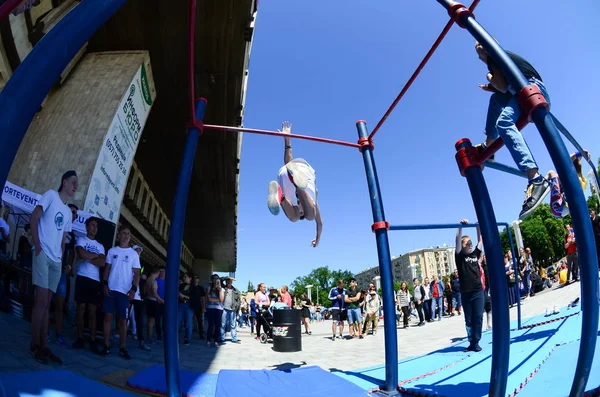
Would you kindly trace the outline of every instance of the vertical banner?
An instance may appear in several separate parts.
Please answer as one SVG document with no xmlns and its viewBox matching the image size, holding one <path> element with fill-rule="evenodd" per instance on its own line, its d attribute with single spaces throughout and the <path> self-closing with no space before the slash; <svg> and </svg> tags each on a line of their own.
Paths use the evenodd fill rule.
<svg viewBox="0 0 600 397">
<path fill-rule="evenodd" d="M 94 214 L 101 218 L 117 223 L 120 215 L 120 208 L 127 182 L 130 169 L 148 116 L 153 102 L 153 97 L 150 87 L 147 70 L 149 64 L 142 64 L 121 101 L 102 145 L 97 162 L 92 175 L 85 201 L 84 210 Z"/>
</svg>

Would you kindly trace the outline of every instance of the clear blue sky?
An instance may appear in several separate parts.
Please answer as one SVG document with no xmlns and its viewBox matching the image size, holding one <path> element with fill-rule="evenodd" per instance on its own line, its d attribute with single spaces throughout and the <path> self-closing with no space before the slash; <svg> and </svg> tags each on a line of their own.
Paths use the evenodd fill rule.
<svg viewBox="0 0 600 397">
<path fill-rule="evenodd" d="M 364 119 L 373 128 L 427 51 L 449 18 L 442 7 L 434 0 L 410 3 L 394 0 L 367 2 L 358 0 L 299 1 L 260 0 L 253 47 L 244 123 L 246 127 L 277 130 L 285 119 L 293 123 L 293 132 L 356 142 L 355 120 Z M 476 221 L 466 181 L 460 176 L 454 157 L 454 141 L 466 136 L 476 143 L 484 140 L 483 129 L 489 95 L 476 86 L 485 81 L 486 67 L 476 56 L 473 38 L 465 31 L 455 26 L 375 139 L 375 155 L 387 218 L 390 223 L 415 223 L 456 222 L 463 218 Z M 356 149 L 297 140 L 293 141 L 294 156 L 306 158 L 316 170 L 324 228 L 319 248 L 309 247 L 315 233 L 315 222 L 290 223 L 283 213 L 272 217 L 266 206 L 267 186 L 283 163 L 283 139 L 243 134 L 238 231 L 238 285 L 244 289 L 248 280 L 281 286 L 321 265 L 357 272 L 377 264 L 376 244 L 369 226 L 373 223 L 362 158 Z M 526 58 L 538 69 L 551 95 L 553 112 L 595 158 L 600 156 L 597 121 L 592 115 L 598 112 L 600 56 L 597 40 L 600 35 L 600 4 L 595 0 L 582 0 L 560 7 L 543 0 L 482 1 L 475 16 L 504 46 Z M 519 215 L 526 180 L 487 169 L 485 173 L 498 220 L 511 222 Z M 453 243 L 454 231 L 391 232 L 391 255 L 427 246 Z M 526 138 L 543 172 L 553 167 L 538 132 L 532 125 L 525 129 Z M 505 148 L 497 155 L 496 160 L 514 166 Z"/>
</svg>

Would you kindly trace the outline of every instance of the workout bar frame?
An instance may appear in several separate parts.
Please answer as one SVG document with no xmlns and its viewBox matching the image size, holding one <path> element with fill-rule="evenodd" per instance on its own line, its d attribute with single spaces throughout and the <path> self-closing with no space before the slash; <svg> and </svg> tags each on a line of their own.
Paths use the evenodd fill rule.
<svg viewBox="0 0 600 397">
<path fill-rule="evenodd" d="M 453 25 L 455 21 L 451 18 L 447 23 L 442 31 L 430 49 L 427 53 L 395 99 L 368 137 L 371 141 L 375 135 L 390 115 L 411 86 L 437 49 Z M 474 0 L 469 9 L 473 12 L 481 0 Z"/>
<path fill-rule="evenodd" d="M 474 228 L 478 227 L 480 224 L 468 224 L 464 225 L 459 223 L 457 224 L 424 224 L 402 225 L 390 225 L 389 230 L 392 231 L 426 230 L 443 229 Z M 510 225 L 505 222 L 499 222 L 496 227 L 503 227 L 506 229 L 508 236 L 510 249 L 513 257 L 513 269 L 515 273 L 517 296 L 517 328 L 521 329 L 522 325 L 521 320 L 521 315 L 520 292 L 518 287 L 519 279 L 519 275 L 515 245 L 512 238 Z M 490 288 L 493 284 L 490 278 Z M 507 307 L 509 302 L 504 303 Z M 489 274 L 489 266 L 488 268 L 488 276 Z"/>
<path fill-rule="evenodd" d="M 356 148 L 360 148 L 360 144 L 343 141 L 312 136 L 293 134 L 288 134 L 276 131 L 247 128 L 205 124 L 203 129 L 222 131 L 242 132 L 263 135 L 276 136 L 292 138 L 312 141 Z"/>
<path fill-rule="evenodd" d="M 581 278 L 581 296 L 587 298 L 582 300 L 582 323 L 581 340 L 575 374 L 569 397 L 578 397 L 584 394 L 593 361 L 597 339 L 599 315 L 597 255 L 591 222 L 588 214 L 586 200 L 568 151 L 560 136 L 560 132 L 555 123 L 555 119 L 544 106 L 534 109 L 529 116 L 538 129 L 547 148 L 562 183 L 565 194 L 568 199 L 574 229 L 578 237 L 578 243 Z M 454 16 L 462 26 L 480 43 L 496 63 L 508 82 L 512 93 L 518 93 L 529 86 L 529 82 L 502 48 L 493 38 L 475 19 L 471 13 L 462 12 Z M 472 166 L 466 169 L 466 175 L 478 215 L 478 219 L 487 223 L 494 220 L 493 210 L 481 171 L 479 167 Z M 497 363 L 494 356 L 492 362 L 493 367 L 490 383 L 490 394 L 496 396 L 505 395 L 508 365 L 508 353 L 500 357 L 504 361 Z M 498 233 L 487 228 L 482 231 L 485 242 L 499 242 Z M 456 9 L 457 3 L 450 0 L 436 0 L 449 11 Z M 508 348 L 507 339 L 501 343 L 504 348 Z"/>
<path fill-rule="evenodd" d="M 516 168 L 503 164 L 487 160 L 489 161 L 485 161 L 485 165 L 486 167 L 500 171 L 517 176 L 527 179 L 529 179 L 528 178 L 525 172 L 523 172 Z"/>
</svg>

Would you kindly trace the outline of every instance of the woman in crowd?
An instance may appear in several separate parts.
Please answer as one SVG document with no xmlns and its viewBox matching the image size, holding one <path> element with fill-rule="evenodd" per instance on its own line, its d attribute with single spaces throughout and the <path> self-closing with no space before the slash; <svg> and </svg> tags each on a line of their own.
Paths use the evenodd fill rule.
<svg viewBox="0 0 600 397">
<path fill-rule="evenodd" d="M 409 308 L 412 297 L 408 289 L 406 282 L 402 282 L 401 287 L 397 294 L 398 299 L 398 303 L 402 312 L 403 318 L 403 328 L 407 329 L 410 317 L 410 312 Z"/>
<path fill-rule="evenodd" d="M 507 279 L 508 289 L 508 293 L 509 307 L 511 307 L 517 303 L 517 288 L 516 277 L 513 265 L 512 255 L 511 251 L 507 251 L 504 257 L 505 267 L 505 271 Z"/>
<path fill-rule="evenodd" d="M 311 335 L 312 333 L 310 325 L 310 319 L 311 315 L 310 310 L 312 303 L 309 298 L 308 298 L 306 293 L 301 294 L 301 302 L 300 300 L 301 308 L 301 312 L 304 324 L 305 330 L 305 334 Z"/>
<path fill-rule="evenodd" d="M 206 345 L 211 347 L 211 339 L 212 337 L 214 347 L 218 347 L 220 339 L 220 332 L 223 309 L 224 293 L 220 282 L 220 278 L 216 275 L 213 275 L 211 284 L 207 293 L 207 313 L 208 321 L 207 340 Z"/>
</svg>

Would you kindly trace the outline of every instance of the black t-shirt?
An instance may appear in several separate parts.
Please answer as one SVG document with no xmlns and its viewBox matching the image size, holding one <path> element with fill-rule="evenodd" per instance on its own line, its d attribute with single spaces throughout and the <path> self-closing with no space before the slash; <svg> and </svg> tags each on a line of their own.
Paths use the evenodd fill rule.
<svg viewBox="0 0 600 397">
<path fill-rule="evenodd" d="M 600 217 L 598 216 L 595 217 L 597 218 L 590 220 L 592 221 L 593 229 L 594 234 L 596 239 L 599 240 L 600 238 Z"/>
<path fill-rule="evenodd" d="M 346 291 L 346 295 L 349 299 L 351 298 L 355 298 L 356 296 L 360 291 L 356 288 L 353 290 L 349 289 Z M 349 309 L 355 309 L 359 308 L 359 302 L 358 301 L 354 302 L 346 303 L 346 305 L 345 307 Z"/>
<path fill-rule="evenodd" d="M 478 262 L 481 255 L 479 248 L 476 248 L 470 255 L 466 255 L 461 252 L 455 254 L 455 260 L 459 275 L 461 290 L 461 292 L 470 292 L 482 290 L 480 271 Z"/>
<path fill-rule="evenodd" d="M 509 56 L 519 69 L 525 76 L 528 79 L 533 77 L 541 81 L 543 81 L 541 77 L 534 67 L 526 60 L 520 56 L 510 51 L 506 51 L 507 55 Z M 492 74 L 492 65 L 497 66 L 493 59 L 489 56 L 487 64 L 488 65 L 488 69 Z"/>
</svg>

